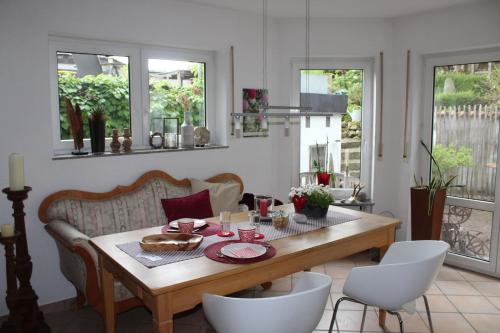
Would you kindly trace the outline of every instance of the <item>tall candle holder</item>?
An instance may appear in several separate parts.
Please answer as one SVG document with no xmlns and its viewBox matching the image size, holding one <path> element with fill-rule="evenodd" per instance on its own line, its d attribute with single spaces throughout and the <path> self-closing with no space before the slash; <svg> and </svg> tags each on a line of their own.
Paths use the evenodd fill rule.
<svg viewBox="0 0 500 333">
<path fill-rule="evenodd" d="M 5 250 L 6 266 L 6 279 L 7 283 L 6 302 L 7 306 L 9 310 L 9 315 L 6 321 L 2 325 L 2 331 L 9 332 L 16 332 L 16 327 L 20 326 L 20 318 L 15 315 L 14 309 L 16 305 L 17 299 L 17 282 L 15 268 L 15 254 L 14 249 L 17 238 L 21 235 L 18 233 L 13 234 L 15 235 L 10 236 L 6 236 L 0 235 L 0 243 L 4 245 Z"/>
<path fill-rule="evenodd" d="M 15 223 L 15 236 L 16 234 L 15 244 L 16 251 L 15 258 L 15 273 L 19 282 L 19 287 L 8 302 L 11 302 L 9 318 L 14 318 L 9 324 L 12 332 L 49 333 L 51 328 L 45 323 L 43 314 L 39 309 L 37 301 L 38 297 L 32 287 L 30 281 L 32 273 L 32 264 L 28 249 L 28 245 L 26 236 L 24 204 L 23 203 L 28 197 L 28 192 L 32 190 L 32 187 L 25 186 L 23 190 L 13 191 L 9 188 L 5 188 L 1 191 L 6 194 L 8 200 L 12 201 L 12 206 L 14 211 L 13 215 Z M 9 251 L 9 255 L 13 254 Z M 14 322 L 16 327 L 12 325 Z"/>
</svg>

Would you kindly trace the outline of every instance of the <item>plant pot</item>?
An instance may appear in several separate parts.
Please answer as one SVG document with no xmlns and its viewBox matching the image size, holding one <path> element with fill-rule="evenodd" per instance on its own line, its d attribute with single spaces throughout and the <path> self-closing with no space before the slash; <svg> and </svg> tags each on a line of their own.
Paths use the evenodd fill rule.
<svg viewBox="0 0 500 333">
<path fill-rule="evenodd" d="M 301 213 L 307 216 L 308 218 L 317 219 L 325 217 L 328 211 L 328 206 L 327 208 L 323 208 L 315 205 L 311 205 L 306 203 L 306 205 L 301 209 Z"/>
<path fill-rule="evenodd" d="M 89 125 L 91 144 L 91 149 L 92 153 L 101 153 L 105 152 L 105 118 L 89 118 Z"/>
<path fill-rule="evenodd" d="M 322 185 L 327 186 L 330 184 L 330 174 L 325 172 L 318 172 L 317 175 L 317 179 L 318 185 Z"/>
<path fill-rule="evenodd" d="M 446 189 L 437 190 L 434 200 L 430 216 L 428 213 L 429 197 L 430 193 L 428 189 L 415 188 L 411 188 L 411 220 L 412 240 L 440 240 L 444 207 L 446 196 Z"/>
</svg>

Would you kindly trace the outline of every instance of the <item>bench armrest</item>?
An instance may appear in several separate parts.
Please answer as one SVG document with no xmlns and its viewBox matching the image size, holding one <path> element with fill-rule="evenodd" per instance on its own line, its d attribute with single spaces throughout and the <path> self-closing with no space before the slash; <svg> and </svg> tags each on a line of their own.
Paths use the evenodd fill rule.
<svg viewBox="0 0 500 333">
<path fill-rule="evenodd" d="M 79 252 L 83 250 L 88 253 L 94 262 L 95 266 L 97 267 L 98 260 L 96 250 L 89 244 L 90 237 L 84 234 L 68 223 L 64 221 L 58 220 L 54 220 L 47 224 L 45 228 L 46 228 L 47 232 L 69 250 L 73 252 Z"/>
</svg>

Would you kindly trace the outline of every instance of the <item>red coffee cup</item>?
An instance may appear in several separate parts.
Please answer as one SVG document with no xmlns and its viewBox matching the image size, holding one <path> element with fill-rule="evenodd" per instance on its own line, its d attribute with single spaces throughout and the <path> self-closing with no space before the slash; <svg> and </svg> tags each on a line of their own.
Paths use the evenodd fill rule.
<svg viewBox="0 0 500 333">
<path fill-rule="evenodd" d="M 178 229 L 180 233 L 192 234 L 193 232 L 195 222 L 191 219 L 185 219 L 183 220 L 179 220 L 178 223 Z"/>
<path fill-rule="evenodd" d="M 241 242 L 245 242 L 249 243 L 253 242 L 255 238 L 256 228 L 255 226 L 240 226 L 242 227 L 238 227 L 238 231 L 239 237 Z"/>
</svg>

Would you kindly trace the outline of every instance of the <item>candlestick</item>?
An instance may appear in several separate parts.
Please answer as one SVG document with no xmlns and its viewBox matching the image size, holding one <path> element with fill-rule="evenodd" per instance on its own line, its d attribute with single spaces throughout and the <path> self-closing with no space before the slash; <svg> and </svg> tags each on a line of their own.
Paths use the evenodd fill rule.
<svg viewBox="0 0 500 333">
<path fill-rule="evenodd" d="M 5 257 L 7 290 L 5 300 L 6 300 L 6 304 L 9 310 L 9 315 L 2 325 L 1 330 L 3 332 L 19 332 L 22 324 L 21 322 L 22 318 L 17 315 L 15 309 L 17 302 L 18 291 L 17 284 L 15 266 L 15 253 L 14 249 L 17 238 L 20 234 L 18 233 L 8 237 L 4 236 L 2 231 L 2 235 L 0 238 L 0 242 L 5 246 Z"/>
<path fill-rule="evenodd" d="M 14 235 L 14 224 L 2 224 L 1 229 L 1 236 L 4 237 L 10 237 Z"/>
<path fill-rule="evenodd" d="M 9 186 L 12 191 L 20 191 L 24 189 L 24 157 L 20 154 L 14 153 L 9 155 Z"/>
<path fill-rule="evenodd" d="M 12 303 L 14 304 L 13 309 L 10 309 L 10 316 L 17 318 L 14 332 L 25 332 L 50 333 L 50 327 L 45 323 L 43 314 L 39 309 L 37 301 L 38 297 L 32 287 L 30 281 L 32 273 L 32 262 L 29 253 L 26 235 L 24 206 L 23 201 L 28 198 L 28 192 L 31 191 L 31 187 L 26 186 L 21 190 L 13 190 L 8 187 L 1 191 L 6 194 L 8 200 L 12 201 L 12 206 L 14 211 L 13 215 L 15 223 L 15 233 L 20 235 L 16 237 L 15 273 L 19 282 L 19 289 Z"/>
</svg>

